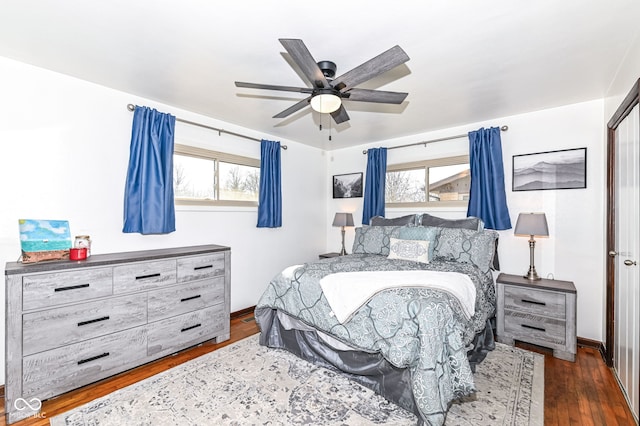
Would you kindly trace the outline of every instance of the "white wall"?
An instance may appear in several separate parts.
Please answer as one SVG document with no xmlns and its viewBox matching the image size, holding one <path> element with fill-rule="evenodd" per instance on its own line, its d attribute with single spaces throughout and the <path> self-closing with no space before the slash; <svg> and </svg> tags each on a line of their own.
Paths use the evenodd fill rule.
<svg viewBox="0 0 640 426">
<path fill-rule="evenodd" d="M 257 208 L 215 208 L 203 209 L 176 207 L 176 232 L 158 237 L 122 233 L 123 200 L 133 114 L 125 108 L 128 103 L 150 106 L 185 119 L 259 138 L 269 136 L 197 115 L 172 107 L 6 59 L 0 57 L 0 80 L 2 87 L 0 101 L 0 174 L 2 206 L 0 210 L 0 262 L 16 261 L 20 254 L 17 221 L 21 218 L 69 220 L 72 235 L 89 234 L 92 240 L 92 254 L 205 244 L 230 245 L 232 252 L 231 312 L 255 305 L 271 278 L 286 266 L 314 259 L 325 249 L 327 185 L 326 158 L 323 151 L 290 141 L 281 141 L 290 148 L 282 153 L 283 227 L 276 229 L 256 229 Z M 176 142 L 186 142 L 256 158 L 260 156 L 260 143 L 177 123 Z M 0 364 L 4 371 L 4 300 L 1 313 Z"/>
<path fill-rule="evenodd" d="M 334 151 L 329 154 L 329 175 L 366 171 L 366 155 L 361 154 L 364 148 L 382 146 L 389 147 L 460 134 L 483 127 L 508 125 L 510 130 L 501 133 L 506 180 L 507 196 L 513 226 L 520 212 L 541 211 L 546 213 L 551 235 L 548 239 L 538 239 L 536 247 L 536 269 L 542 277 L 552 276 L 558 279 L 574 281 L 578 292 L 577 332 L 579 337 L 602 341 L 605 333 L 600 319 L 604 308 L 604 216 L 605 174 L 602 160 L 605 152 L 604 142 L 603 99 L 516 116 L 497 118 L 489 122 L 479 123 L 387 141 L 383 144 L 370 145 Z M 587 189 L 511 192 L 512 155 L 515 155 L 582 147 L 587 147 Z M 457 155 L 468 154 L 468 138 L 464 138 L 426 145 L 388 151 L 388 164 Z M 527 239 L 514 236 L 512 230 L 500 232 L 499 255 L 503 273 L 524 274 L 528 270 L 529 254 Z M 333 200 L 329 201 L 327 215 L 327 250 L 336 251 L 340 246 L 340 231 L 332 227 L 330 220 L 337 211 L 353 212 L 357 227 L 361 223 L 363 198 Z M 466 209 L 439 208 L 430 210 L 434 214 L 450 218 L 466 216 Z M 394 217 L 424 211 L 421 209 L 387 209 L 387 217 Z M 347 252 L 353 243 L 354 228 L 347 228 Z"/>
</svg>

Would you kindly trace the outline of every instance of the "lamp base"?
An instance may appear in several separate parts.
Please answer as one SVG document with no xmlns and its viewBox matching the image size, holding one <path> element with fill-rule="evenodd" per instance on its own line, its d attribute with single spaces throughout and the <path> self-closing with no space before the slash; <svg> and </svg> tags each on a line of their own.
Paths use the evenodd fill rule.
<svg viewBox="0 0 640 426">
<path fill-rule="evenodd" d="M 526 275 L 522 276 L 526 279 L 533 281 L 541 280 L 541 279 L 540 275 L 539 277 L 535 269 L 535 267 L 530 267 Z"/>
<path fill-rule="evenodd" d="M 340 256 L 343 256 L 347 254 L 345 247 L 345 227 L 343 226 L 341 227 L 342 245 L 341 250 L 339 253 Z"/>
</svg>

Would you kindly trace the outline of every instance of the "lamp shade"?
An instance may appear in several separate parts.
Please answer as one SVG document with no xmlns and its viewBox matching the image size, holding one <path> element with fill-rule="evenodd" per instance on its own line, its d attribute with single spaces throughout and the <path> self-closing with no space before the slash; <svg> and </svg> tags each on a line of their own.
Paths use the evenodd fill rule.
<svg viewBox="0 0 640 426">
<path fill-rule="evenodd" d="M 334 218 L 333 225 L 334 226 L 336 227 L 341 226 L 354 226 L 353 217 L 351 213 L 336 213 Z"/>
<path fill-rule="evenodd" d="M 323 94 L 319 94 L 313 97 L 310 102 L 313 109 L 318 112 L 323 113 L 331 113 L 339 109 L 341 105 L 341 99 L 337 95 L 330 93 L 325 93 Z"/>
<path fill-rule="evenodd" d="M 544 213 L 520 213 L 518 217 L 514 232 L 515 235 L 530 236 L 547 236 L 549 235 L 546 217 Z"/>
</svg>

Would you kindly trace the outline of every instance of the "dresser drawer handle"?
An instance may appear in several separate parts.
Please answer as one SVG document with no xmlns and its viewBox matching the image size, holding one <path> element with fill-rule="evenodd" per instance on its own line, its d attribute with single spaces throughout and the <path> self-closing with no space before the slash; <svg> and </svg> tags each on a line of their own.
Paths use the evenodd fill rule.
<svg viewBox="0 0 640 426">
<path fill-rule="evenodd" d="M 546 329 L 544 328 L 539 327 L 531 326 L 525 324 L 521 324 L 521 327 L 531 329 L 540 331 L 545 332 L 546 332 Z"/>
<path fill-rule="evenodd" d="M 153 274 L 139 276 L 136 276 L 136 280 L 146 279 L 149 278 L 160 277 L 161 275 L 160 273 L 157 273 Z"/>
<path fill-rule="evenodd" d="M 179 301 L 182 302 L 183 302 L 199 298 L 202 296 L 200 295 L 197 295 L 189 297 L 185 298 L 183 298 Z"/>
<path fill-rule="evenodd" d="M 546 304 L 547 303 L 543 302 L 534 301 L 526 299 L 521 299 L 522 302 L 525 303 L 533 304 L 542 306 L 546 306 Z"/>
<path fill-rule="evenodd" d="M 192 329 L 197 328 L 201 326 L 200 322 L 199 324 L 198 324 L 181 329 L 181 332 L 184 332 Z"/>
<path fill-rule="evenodd" d="M 95 356 L 78 361 L 77 364 L 79 365 L 96 360 L 102 358 L 109 356 L 110 354 L 109 352 L 105 352 L 105 353 Z"/>
<path fill-rule="evenodd" d="M 78 322 L 77 325 L 78 327 L 94 323 L 109 320 L 110 318 L 109 316 L 105 316 L 103 317 L 102 317 L 90 320 Z"/>
<path fill-rule="evenodd" d="M 63 287 L 55 288 L 54 291 L 55 292 L 65 291 L 78 289 L 82 288 L 86 288 L 90 286 L 90 284 L 85 284 L 78 285 Z"/>
<path fill-rule="evenodd" d="M 194 267 L 194 270 L 199 270 L 213 268 L 213 265 L 204 265 L 206 266 L 202 266 Z"/>
</svg>

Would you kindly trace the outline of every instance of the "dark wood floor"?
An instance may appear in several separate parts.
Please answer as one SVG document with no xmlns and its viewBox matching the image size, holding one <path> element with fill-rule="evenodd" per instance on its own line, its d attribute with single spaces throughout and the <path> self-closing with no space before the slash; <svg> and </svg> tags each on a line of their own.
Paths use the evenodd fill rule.
<svg viewBox="0 0 640 426">
<path fill-rule="evenodd" d="M 545 425 L 590 425 L 599 426 L 632 425 L 636 424 L 611 371 L 606 366 L 596 349 L 579 347 L 575 364 L 554 358 L 546 350 L 522 344 L 518 346 L 545 354 Z M 43 403 L 43 418 L 25 420 L 15 423 L 16 426 L 49 426 L 49 418 L 102 396 L 202 355 L 242 339 L 258 332 L 257 324 L 252 320 L 252 313 L 231 319 L 231 339 L 221 344 L 206 343 L 202 345 L 99 382 L 68 393 Z M 0 425 L 4 425 L 4 415 L 1 415 Z M 0 412 L 4 414 L 4 400 Z"/>
</svg>

